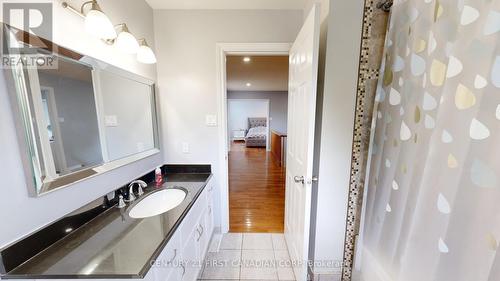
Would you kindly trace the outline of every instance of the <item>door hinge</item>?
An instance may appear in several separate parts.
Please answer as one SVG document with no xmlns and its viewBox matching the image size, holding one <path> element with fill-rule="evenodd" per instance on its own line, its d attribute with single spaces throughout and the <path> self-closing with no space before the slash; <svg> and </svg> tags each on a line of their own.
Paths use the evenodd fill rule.
<svg viewBox="0 0 500 281">
<path fill-rule="evenodd" d="M 319 182 L 318 181 L 318 177 L 316 176 L 314 176 L 306 182 L 309 184 L 311 184 Z"/>
</svg>

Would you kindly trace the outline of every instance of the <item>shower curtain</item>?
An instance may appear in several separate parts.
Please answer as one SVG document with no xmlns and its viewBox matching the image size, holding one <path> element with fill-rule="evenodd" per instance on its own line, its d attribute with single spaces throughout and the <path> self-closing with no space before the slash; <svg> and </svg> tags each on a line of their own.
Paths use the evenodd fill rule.
<svg viewBox="0 0 500 281">
<path fill-rule="evenodd" d="M 362 229 L 362 251 L 361 267 L 364 280 L 439 281 L 500 281 L 500 252 L 498 248 L 500 239 L 500 0 L 400 0 L 394 2 L 386 40 L 385 56 L 375 102 Z"/>
</svg>

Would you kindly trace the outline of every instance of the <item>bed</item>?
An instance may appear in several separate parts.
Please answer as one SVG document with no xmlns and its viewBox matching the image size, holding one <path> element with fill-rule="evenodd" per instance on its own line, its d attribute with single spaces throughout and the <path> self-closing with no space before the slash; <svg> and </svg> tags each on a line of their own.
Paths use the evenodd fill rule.
<svg viewBox="0 0 500 281">
<path fill-rule="evenodd" d="M 267 118 L 248 118 L 248 131 L 245 137 L 245 141 L 246 147 L 266 147 L 267 143 Z"/>
</svg>

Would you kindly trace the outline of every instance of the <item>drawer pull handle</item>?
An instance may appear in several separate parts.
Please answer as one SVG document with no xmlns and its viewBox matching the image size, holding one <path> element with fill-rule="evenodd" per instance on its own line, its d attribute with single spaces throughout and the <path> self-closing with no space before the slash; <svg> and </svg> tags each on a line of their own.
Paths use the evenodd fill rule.
<svg viewBox="0 0 500 281">
<path fill-rule="evenodd" d="M 174 261 L 177 255 L 177 249 L 174 249 L 174 255 L 173 256 L 168 263 L 169 264 L 173 264 Z"/>
<path fill-rule="evenodd" d="M 204 230 L 203 226 L 200 224 L 199 224 L 197 229 L 195 230 L 198 232 L 199 236 L 197 240 L 197 242 L 199 242 L 203 234 Z"/>
<path fill-rule="evenodd" d="M 182 268 L 183 269 L 182 276 L 184 276 L 186 272 L 186 269 L 183 263 L 180 264 L 180 265 Z"/>
<path fill-rule="evenodd" d="M 212 213 L 212 209 L 210 205 L 208 208 L 209 209 L 208 214 L 210 215 Z"/>
<path fill-rule="evenodd" d="M 197 238 L 197 242 L 199 242 L 202 236 L 202 235 L 199 230 L 200 229 L 196 229 L 197 233 L 198 231 L 199 237 Z"/>
</svg>

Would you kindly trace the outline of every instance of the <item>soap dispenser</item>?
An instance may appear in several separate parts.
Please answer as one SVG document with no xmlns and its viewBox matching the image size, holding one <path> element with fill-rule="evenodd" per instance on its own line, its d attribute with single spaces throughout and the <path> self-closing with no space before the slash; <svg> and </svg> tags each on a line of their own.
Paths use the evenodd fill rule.
<svg viewBox="0 0 500 281">
<path fill-rule="evenodd" d="M 162 172 L 160 167 L 157 167 L 155 170 L 155 183 L 157 187 L 158 187 L 162 186 L 163 182 Z"/>
</svg>

